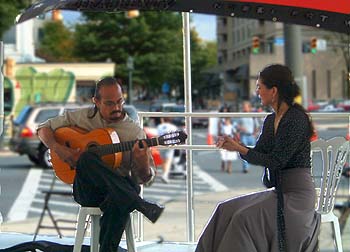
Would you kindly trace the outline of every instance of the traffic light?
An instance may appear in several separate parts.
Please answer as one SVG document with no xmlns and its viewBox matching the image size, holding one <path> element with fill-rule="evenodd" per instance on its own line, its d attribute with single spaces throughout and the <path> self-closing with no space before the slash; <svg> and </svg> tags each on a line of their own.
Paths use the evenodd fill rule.
<svg viewBox="0 0 350 252">
<path fill-rule="evenodd" d="M 60 10 L 53 10 L 52 13 L 52 21 L 62 21 L 63 19 L 63 17 Z"/>
<path fill-rule="evenodd" d="M 126 17 L 129 18 L 129 19 L 138 17 L 140 15 L 139 10 L 135 9 L 136 10 L 130 10 L 126 12 Z"/>
<path fill-rule="evenodd" d="M 256 36 L 254 36 L 252 40 L 252 53 L 254 54 L 258 54 L 260 50 L 260 38 Z"/>
<path fill-rule="evenodd" d="M 310 43 L 310 49 L 311 53 L 315 54 L 317 51 L 317 39 L 316 37 L 312 37 Z"/>
</svg>

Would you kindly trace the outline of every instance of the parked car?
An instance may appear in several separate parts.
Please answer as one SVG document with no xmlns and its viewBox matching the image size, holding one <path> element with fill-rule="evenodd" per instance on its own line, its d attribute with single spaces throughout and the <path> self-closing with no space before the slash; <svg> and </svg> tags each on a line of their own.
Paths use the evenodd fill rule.
<svg viewBox="0 0 350 252">
<path fill-rule="evenodd" d="M 185 112 L 185 109 L 184 104 L 170 103 L 161 103 L 157 104 L 152 104 L 150 107 L 150 112 Z M 171 122 L 177 126 L 183 127 L 185 124 L 185 117 L 174 117 Z M 149 119 L 153 120 L 155 125 L 158 125 L 160 122 L 160 118 L 151 118 Z"/>
<path fill-rule="evenodd" d="M 332 104 L 327 104 L 329 105 L 326 105 L 315 111 L 316 112 L 344 112 L 344 108 L 340 107 L 336 107 Z"/>
<path fill-rule="evenodd" d="M 346 111 L 350 111 L 350 100 L 344 100 L 346 101 L 342 101 L 337 104 L 338 109 L 339 108 L 343 108 L 345 112 Z"/>
<path fill-rule="evenodd" d="M 321 105 L 318 104 L 313 102 L 311 99 L 308 103 L 307 109 L 309 112 L 313 112 L 316 111 L 321 108 Z"/>
<path fill-rule="evenodd" d="M 52 118 L 62 114 L 68 110 L 73 110 L 91 106 L 91 104 L 83 104 L 69 103 L 67 104 L 51 103 L 44 104 L 28 105 L 24 107 L 20 113 L 12 123 L 12 131 L 9 143 L 10 150 L 21 155 L 27 155 L 30 160 L 35 164 L 45 168 L 50 167 L 49 154 L 47 147 L 41 142 L 36 133 L 36 129 L 39 124 L 50 118 Z M 124 105 L 124 108 L 127 114 L 134 120 L 139 121 L 137 112 L 134 106 L 130 105 Z"/>
<path fill-rule="evenodd" d="M 9 143 L 10 150 L 17 153 L 21 155 L 27 155 L 28 157 L 33 163 L 42 167 L 48 167 L 50 166 L 47 147 L 41 142 L 36 133 L 36 129 L 39 124 L 44 121 L 50 118 L 63 114 L 64 111 L 69 110 L 73 110 L 88 105 L 72 104 L 68 104 L 48 103 L 46 104 L 42 104 L 28 105 L 23 108 L 18 116 L 13 120 L 12 125 L 12 130 L 11 137 Z"/>
</svg>

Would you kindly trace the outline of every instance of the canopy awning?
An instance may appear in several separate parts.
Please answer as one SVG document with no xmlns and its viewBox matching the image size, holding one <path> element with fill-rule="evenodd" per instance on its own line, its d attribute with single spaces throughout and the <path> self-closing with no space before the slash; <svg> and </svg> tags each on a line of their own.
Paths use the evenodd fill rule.
<svg viewBox="0 0 350 252">
<path fill-rule="evenodd" d="M 339 0 L 335 1 L 325 0 L 257 0 L 250 1 L 246 0 L 228 0 L 224 1 L 210 0 L 42 0 L 35 3 L 27 9 L 16 18 L 16 23 L 20 23 L 44 13 L 56 9 L 83 11 L 114 12 L 137 9 L 142 10 L 172 11 L 181 12 L 192 12 L 236 17 L 249 18 L 304 25 L 321 28 L 337 32 L 346 33 L 350 33 L 350 0 Z"/>
</svg>

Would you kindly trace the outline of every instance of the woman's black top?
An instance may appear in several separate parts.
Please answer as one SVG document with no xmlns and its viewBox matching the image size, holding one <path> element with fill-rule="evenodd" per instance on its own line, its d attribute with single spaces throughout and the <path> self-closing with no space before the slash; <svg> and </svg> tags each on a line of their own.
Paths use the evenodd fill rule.
<svg viewBox="0 0 350 252">
<path fill-rule="evenodd" d="M 253 164 L 260 165 L 265 167 L 265 173 L 263 179 L 264 184 L 270 188 L 275 187 L 277 194 L 277 219 L 278 241 L 279 252 L 286 252 L 285 228 L 284 207 L 283 193 L 281 176 L 282 170 L 296 168 L 310 168 L 310 136 L 310 125 L 308 116 L 302 111 L 294 107 L 290 107 L 281 119 L 275 135 L 274 128 L 275 113 L 268 115 L 264 122 L 262 132 L 254 148 L 248 150 L 247 155 L 241 155 L 242 158 Z"/>
<path fill-rule="evenodd" d="M 248 151 L 247 155 L 241 155 L 241 157 L 250 163 L 263 166 L 269 169 L 271 172 L 277 169 L 281 170 L 301 167 L 304 168 L 311 168 L 310 159 L 310 128 L 308 115 L 302 111 L 294 107 L 290 107 L 281 119 L 275 135 L 274 130 L 275 113 L 268 115 L 265 120 L 263 126 L 262 131 L 257 141 L 256 146 Z"/>
</svg>

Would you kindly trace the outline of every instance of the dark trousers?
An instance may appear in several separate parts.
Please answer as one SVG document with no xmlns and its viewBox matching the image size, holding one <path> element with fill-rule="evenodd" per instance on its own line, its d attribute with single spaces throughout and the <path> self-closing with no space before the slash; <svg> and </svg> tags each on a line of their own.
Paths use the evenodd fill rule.
<svg viewBox="0 0 350 252">
<path fill-rule="evenodd" d="M 121 176 L 106 166 L 98 156 L 92 153 L 86 152 L 81 155 L 77 163 L 75 180 L 73 187 L 74 200 L 83 206 L 100 207 L 103 212 L 103 216 L 100 220 L 101 231 L 99 240 L 100 244 L 100 252 L 106 252 L 117 251 L 126 223 L 127 218 L 129 213 L 135 209 L 137 205 L 143 199 L 139 197 L 140 186 L 132 181 L 130 177 L 125 177 Z"/>
</svg>

